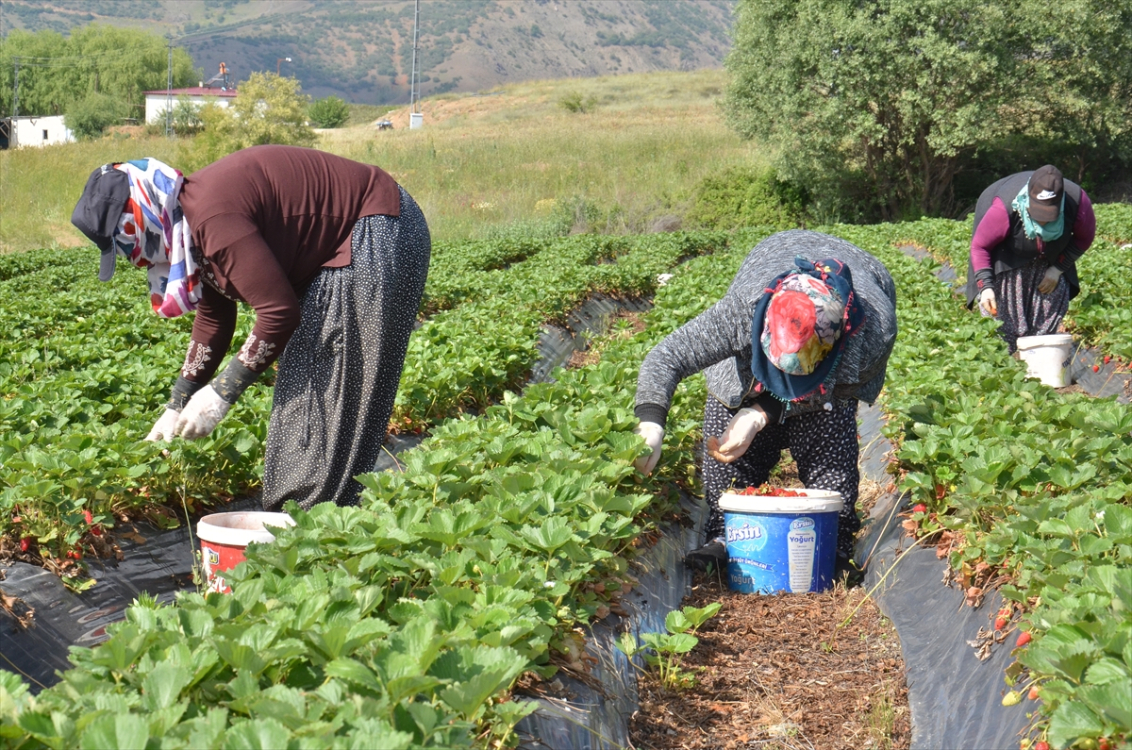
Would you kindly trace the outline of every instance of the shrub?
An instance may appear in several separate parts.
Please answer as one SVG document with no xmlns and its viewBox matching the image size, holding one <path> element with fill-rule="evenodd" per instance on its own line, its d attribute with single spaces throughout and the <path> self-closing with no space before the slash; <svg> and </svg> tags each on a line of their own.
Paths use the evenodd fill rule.
<svg viewBox="0 0 1132 750">
<path fill-rule="evenodd" d="M 586 113 L 592 111 L 597 103 L 595 97 L 584 97 L 580 92 L 574 91 L 570 91 L 563 95 L 558 102 L 561 107 L 572 113 Z"/>
<path fill-rule="evenodd" d="M 349 105 L 342 99 L 336 96 L 328 96 L 312 103 L 308 111 L 308 115 L 312 124 L 320 128 L 338 128 L 346 123 L 350 114 Z"/>
<path fill-rule="evenodd" d="M 184 151 L 182 170 L 188 174 L 232 152 L 255 145 L 274 144 L 309 146 L 314 144 L 316 136 L 306 121 L 308 98 L 300 93 L 299 83 L 295 79 L 283 77 L 270 73 L 254 73 L 238 89 L 238 94 L 230 107 L 226 108 L 213 104 L 206 105 L 199 112 L 203 125 L 202 131 Z"/>
<path fill-rule="evenodd" d="M 782 230 L 806 225 L 809 196 L 805 190 L 779 179 L 774 169 L 732 168 L 717 175 L 704 178 L 695 189 L 693 202 L 686 218 L 691 225 L 714 229 L 730 229 L 742 227 L 767 226 Z"/>
<path fill-rule="evenodd" d="M 113 97 L 99 93 L 92 93 L 70 105 L 64 117 L 65 125 L 74 133 L 75 137 L 81 140 L 96 138 L 102 136 L 108 127 L 117 123 L 125 115 L 126 107 Z"/>
<path fill-rule="evenodd" d="M 197 104 L 182 96 L 173 107 L 172 122 L 174 132 L 179 135 L 194 135 L 200 132 L 204 126 L 204 122 L 201 116 L 200 111 L 203 105 Z"/>
</svg>

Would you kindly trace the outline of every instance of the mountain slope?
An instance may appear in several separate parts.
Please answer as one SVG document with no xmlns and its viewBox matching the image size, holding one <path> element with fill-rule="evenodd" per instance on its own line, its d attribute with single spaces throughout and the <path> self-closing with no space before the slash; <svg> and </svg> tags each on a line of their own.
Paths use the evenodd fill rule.
<svg viewBox="0 0 1132 750">
<path fill-rule="evenodd" d="M 223 60 L 238 81 L 255 70 L 280 72 L 300 78 L 305 91 L 317 97 L 333 93 L 351 101 L 379 104 L 408 102 L 413 52 L 413 0 L 352 1 L 342 0 L 160 0 L 2 0 L 2 33 L 18 28 L 34 31 L 47 28 L 66 33 L 70 28 L 94 22 L 139 27 L 177 37 L 177 44 L 189 50 L 205 77 L 212 77 Z M 501 83 L 537 79 L 720 67 L 730 44 L 728 36 L 734 0 L 422 0 L 417 64 L 421 95 L 485 90 Z"/>
</svg>

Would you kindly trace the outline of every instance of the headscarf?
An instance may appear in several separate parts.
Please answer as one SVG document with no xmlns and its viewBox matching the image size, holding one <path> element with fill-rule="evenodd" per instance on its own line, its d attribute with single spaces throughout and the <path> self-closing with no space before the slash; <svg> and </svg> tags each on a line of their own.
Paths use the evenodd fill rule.
<svg viewBox="0 0 1132 750">
<path fill-rule="evenodd" d="M 113 238 L 115 249 L 134 265 L 147 268 L 151 305 L 158 315 L 166 318 L 177 317 L 198 307 L 202 292 L 199 270 L 190 251 L 191 239 L 190 228 L 179 203 L 179 195 L 184 179 L 181 172 L 156 159 L 150 158 L 116 164 L 115 168 L 125 173 L 129 181 L 130 196 Z"/>
<path fill-rule="evenodd" d="M 1023 223 L 1023 229 L 1026 237 L 1032 240 L 1039 238 L 1044 242 L 1048 242 L 1058 239 L 1064 231 L 1064 211 L 1065 197 L 1063 192 L 1057 219 L 1043 225 L 1032 220 L 1029 211 L 1029 181 L 1012 201 L 1012 209 L 1021 216 Z"/>
<path fill-rule="evenodd" d="M 772 280 L 755 309 L 752 321 L 752 373 L 758 382 L 782 401 L 798 401 L 820 389 L 832 373 L 849 337 L 864 324 L 864 315 L 854 293 L 850 268 L 836 258 L 811 262 L 799 256 L 795 260 L 795 267 Z"/>
</svg>

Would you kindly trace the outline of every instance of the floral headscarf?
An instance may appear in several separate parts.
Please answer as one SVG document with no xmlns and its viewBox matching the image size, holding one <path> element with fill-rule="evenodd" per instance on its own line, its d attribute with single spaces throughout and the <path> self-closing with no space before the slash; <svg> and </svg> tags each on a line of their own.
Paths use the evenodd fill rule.
<svg viewBox="0 0 1132 750">
<path fill-rule="evenodd" d="M 179 195 L 183 182 L 182 173 L 158 160 L 150 158 L 115 164 L 115 168 L 125 173 L 129 181 L 130 196 L 113 238 L 115 250 L 134 265 L 148 269 L 151 305 L 158 315 L 166 318 L 177 317 L 198 307 L 202 292 L 199 271 L 190 251 L 191 240 L 190 229 L 179 204 Z"/>
<path fill-rule="evenodd" d="M 850 269 L 839 260 L 829 259 L 813 262 L 797 256 L 794 269 L 781 274 L 772 281 L 756 308 L 752 321 L 752 373 L 760 384 L 782 401 L 795 401 L 805 398 L 820 388 L 831 374 L 848 338 L 862 326 L 865 317 L 855 297 Z"/>
</svg>

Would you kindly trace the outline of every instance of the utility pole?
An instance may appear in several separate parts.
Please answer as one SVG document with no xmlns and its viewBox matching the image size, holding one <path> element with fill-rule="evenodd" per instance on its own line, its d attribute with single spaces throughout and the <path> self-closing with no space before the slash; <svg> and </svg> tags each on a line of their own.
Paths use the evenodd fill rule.
<svg viewBox="0 0 1132 750">
<path fill-rule="evenodd" d="M 18 107 L 19 103 L 19 56 L 13 56 L 15 68 L 14 73 L 13 111 L 12 117 L 14 118 L 18 117 L 19 111 Z"/>
<path fill-rule="evenodd" d="M 418 38 L 420 0 L 415 0 L 414 28 L 413 33 L 413 51 L 410 94 L 410 113 L 418 111 L 417 104 L 420 96 L 416 96 L 417 76 Z"/>
<path fill-rule="evenodd" d="M 167 86 L 166 113 L 166 121 L 165 134 L 167 138 L 173 135 L 172 119 L 173 101 L 172 89 L 173 77 L 173 37 L 171 31 L 168 35 L 168 63 Z"/>
</svg>

